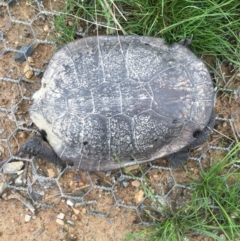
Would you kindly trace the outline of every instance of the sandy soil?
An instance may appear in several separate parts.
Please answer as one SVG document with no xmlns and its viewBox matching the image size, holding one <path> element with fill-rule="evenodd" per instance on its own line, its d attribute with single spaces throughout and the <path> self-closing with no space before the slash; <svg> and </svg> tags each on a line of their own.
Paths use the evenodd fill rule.
<svg viewBox="0 0 240 241">
<path fill-rule="evenodd" d="M 61 174 L 55 166 L 40 159 L 39 163 L 25 163 L 24 179 L 20 186 L 16 184 L 17 175 L 1 173 L 0 179 L 19 187 L 16 194 L 13 188 L 9 188 L 2 194 L 0 204 L 0 240 L 61 240 L 124 240 L 127 233 L 133 232 L 141 227 L 135 224 L 144 221 L 149 221 L 148 217 L 141 212 L 141 201 L 149 207 L 153 203 L 143 195 L 138 181 L 127 177 L 128 173 L 117 171 L 110 173 L 88 173 L 77 170 L 69 170 Z M 35 131 L 27 131 L 23 128 L 34 128 L 28 115 L 28 107 L 31 103 L 30 98 L 35 91 L 39 88 L 42 74 L 38 70 L 44 70 L 56 48 L 53 44 L 33 42 L 35 38 L 42 40 L 50 40 L 54 36 L 52 16 L 45 16 L 37 18 L 38 14 L 36 6 L 32 5 L 28 1 L 18 0 L 19 4 L 14 4 L 9 7 L 11 17 L 23 21 L 32 22 L 31 26 L 11 22 L 6 6 L 0 6 L 0 31 L 3 31 L 4 43 L 0 39 L 0 53 L 6 48 L 17 49 L 26 44 L 33 44 L 33 52 L 30 60 L 19 63 L 14 60 L 16 54 L 12 51 L 8 51 L 0 57 L 0 158 L 1 162 L 16 153 L 21 145 Z M 209 146 L 217 146 L 227 148 L 239 138 L 240 128 L 240 99 L 237 92 L 219 91 L 217 95 L 215 109 L 217 115 L 224 119 L 216 121 L 215 130 L 207 143 L 191 152 L 192 157 L 198 158 L 203 157 L 201 164 L 206 170 L 212 162 L 226 154 L 226 152 L 213 150 Z M 162 160 L 149 164 L 143 165 L 142 170 L 146 176 L 150 186 L 158 195 L 168 195 L 169 202 L 173 208 L 177 208 L 187 201 L 191 194 L 186 188 L 176 187 L 176 183 L 183 184 L 190 180 L 182 168 L 169 169 L 166 161 Z M 228 89 L 235 90 L 240 86 L 240 79 L 236 74 L 232 65 L 223 63 L 216 67 L 220 77 L 213 79 L 217 85 Z M 192 175 L 198 176 L 200 164 L 193 159 L 188 160 L 186 167 Z M 51 11 L 60 9 L 61 1 L 43 1 L 45 9 Z M 35 74 L 28 78 L 23 74 L 26 63 L 35 69 Z M 70 195 L 79 197 L 84 204 L 76 201 L 73 208 L 67 202 Z M 136 178 L 142 178 L 142 173 L 135 167 L 132 172 Z M 64 220 L 56 221 L 58 213 L 65 214 Z M 35 212 L 31 213 L 31 205 L 34 201 Z M 25 221 L 26 215 L 31 215 L 31 221 Z M 206 60 L 212 63 L 211 58 L 204 56 Z M 20 201 L 23 197 L 27 199 L 27 203 Z M 54 204 L 53 207 L 44 207 L 45 204 L 50 205 Z M 152 165 L 159 165 L 163 168 L 156 168 Z M 46 181 L 42 177 L 51 177 Z M 206 240 L 199 236 L 197 240 Z M 100 216 L 91 215 L 92 212 Z"/>
</svg>

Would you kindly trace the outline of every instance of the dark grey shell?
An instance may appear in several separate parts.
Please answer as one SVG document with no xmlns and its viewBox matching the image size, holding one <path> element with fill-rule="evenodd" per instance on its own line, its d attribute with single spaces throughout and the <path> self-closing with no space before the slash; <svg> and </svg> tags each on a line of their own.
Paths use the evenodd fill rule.
<svg viewBox="0 0 240 241">
<path fill-rule="evenodd" d="M 73 160 L 76 167 L 86 170 L 110 170 L 125 166 L 133 165 L 136 161 L 142 163 L 157 159 L 178 151 L 194 142 L 193 132 L 202 131 L 207 125 L 212 114 L 214 97 L 212 82 L 208 71 L 203 62 L 184 46 L 176 43 L 170 46 L 165 45 L 163 39 L 151 37 L 129 36 L 97 36 L 80 39 L 65 46 L 53 56 L 43 77 L 41 89 L 34 94 L 34 102 L 30 109 L 30 116 L 38 128 L 46 131 L 48 141 L 59 157 L 63 160 Z"/>
</svg>

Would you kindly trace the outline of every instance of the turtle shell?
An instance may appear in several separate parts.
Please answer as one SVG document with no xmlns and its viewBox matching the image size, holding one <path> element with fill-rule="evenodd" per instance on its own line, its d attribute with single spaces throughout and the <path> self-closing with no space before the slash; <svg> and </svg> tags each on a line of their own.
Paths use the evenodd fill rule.
<svg viewBox="0 0 240 241">
<path fill-rule="evenodd" d="M 190 145 L 195 141 L 194 132 L 203 130 L 207 125 L 212 115 L 214 99 L 213 85 L 208 71 L 203 62 L 188 49 L 180 44 L 166 45 L 162 38 L 135 36 L 96 36 L 80 39 L 66 45 L 53 56 L 43 76 L 40 90 L 33 95 L 34 102 L 30 109 L 30 117 L 39 129 L 44 130 L 47 134 L 47 140 L 59 157 L 63 160 L 72 160 L 75 167 L 85 170 L 95 171 L 116 169 L 122 166 L 128 166 L 137 163 L 142 163 L 154 160 L 176 152 Z"/>
</svg>

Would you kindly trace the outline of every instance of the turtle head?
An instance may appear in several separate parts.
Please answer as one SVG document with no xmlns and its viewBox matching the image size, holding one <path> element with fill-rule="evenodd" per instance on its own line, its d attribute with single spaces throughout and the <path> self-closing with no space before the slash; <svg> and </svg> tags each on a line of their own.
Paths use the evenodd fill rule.
<svg viewBox="0 0 240 241">
<path fill-rule="evenodd" d="M 28 154 L 42 158 L 52 163 L 64 166 L 64 163 L 58 156 L 54 151 L 50 145 L 40 136 L 36 136 L 29 138 L 21 147 L 19 151 L 25 154 Z"/>
</svg>

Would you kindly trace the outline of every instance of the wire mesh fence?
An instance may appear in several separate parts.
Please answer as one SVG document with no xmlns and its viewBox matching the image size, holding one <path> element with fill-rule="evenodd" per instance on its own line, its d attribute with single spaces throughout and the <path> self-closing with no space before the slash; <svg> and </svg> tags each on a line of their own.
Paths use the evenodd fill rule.
<svg viewBox="0 0 240 241">
<path fill-rule="evenodd" d="M 41 77 L 48 63 L 56 48 L 53 38 L 56 33 L 54 25 L 54 17 L 61 14 L 62 9 L 64 9 L 64 1 L 25 1 L 9 0 L 0 2 L 0 158 L 1 162 L 0 177 L 0 190 L 3 199 L 7 199 L 14 195 L 19 195 L 18 198 L 34 211 L 36 206 L 53 207 L 64 197 L 70 206 L 84 206 L 89 213 L 101 216 L 109 216 L 115 208 L 124 207 L 135 211 L 139 221 L 143 223 L 149 220 L 142 211 L 150 207 L 161 211 L 162 206 L 166 205 L 176 209 L 187 202 L 191 194 L 191 190 L 183 184 L 190 179 L 182 168 L 170 168 L 165 160 L 160 160 L 142 165 L 141 168 L 135 166 L 121 170 L 103 173 L 84 172 L 67 167 L 63 170 L 49 163 L 24 156 L 17 155 L 19 148 L 29 136 L 34 135 L 37 131 L 28 115 L 28 108 L 31 103 L 31 96 L 40 86 Z M 215 128 L 208 142 L 192 151 L 186 167 L 192 174 L 197 176 L 198 170 L 210 166 L 212 161 L 220 160 L 240 138 L 240 95 L 239 84 L 240 80 L 239 73 L 234 66 L 223 63 L 215 67 L 221 71 L 212 73 L 216 86 L 216 103 L 215 107 L 217 115 Z M 145 193 L 140 190 L 141 184 L 147 185 L 154 194 L 155 198 L 161 205 L 159 206 Z M 134 175 L 129 174 L 131 169 Z"/>
</svg>

